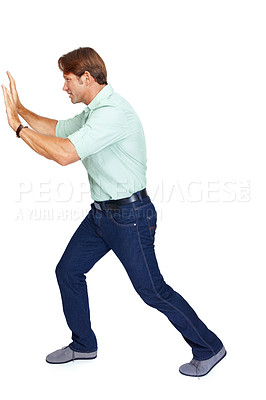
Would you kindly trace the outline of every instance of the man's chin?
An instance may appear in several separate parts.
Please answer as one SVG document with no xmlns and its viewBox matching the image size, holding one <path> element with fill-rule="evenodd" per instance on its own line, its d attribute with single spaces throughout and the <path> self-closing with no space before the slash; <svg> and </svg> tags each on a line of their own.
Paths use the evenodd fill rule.
<svg viewBox="0 0 266 400">
<path fill-rule="evenodd" d="M 76 99 L 71 97 L 70 99 L 73 105 L 74 104 L 80 103 L 81 102 Z"/>
</svg>

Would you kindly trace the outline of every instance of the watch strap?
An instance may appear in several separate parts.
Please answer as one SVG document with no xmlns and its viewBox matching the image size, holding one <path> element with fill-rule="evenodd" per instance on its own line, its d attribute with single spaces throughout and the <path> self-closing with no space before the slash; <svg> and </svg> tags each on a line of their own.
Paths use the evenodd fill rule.
<svg viewBox="0 0 266 400">
<path fill-rule="evenodd" d="M 24 126 L 21 124 L 20 124 L 16 131 L 16 135 L 19 139 L 20 137 L 20 133 L 23 128 L 28 128 L 28 126 Z"/>
</svg>

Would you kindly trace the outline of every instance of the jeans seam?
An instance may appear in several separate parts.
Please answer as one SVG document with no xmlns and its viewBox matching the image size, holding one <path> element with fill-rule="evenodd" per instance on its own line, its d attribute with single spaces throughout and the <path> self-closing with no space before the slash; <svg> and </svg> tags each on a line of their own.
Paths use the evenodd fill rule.
<svg viewBox="0 0 266 400">
<path fill-rule="evenodd" d="M 152 284 L 153 289 L 157 297 L 165 303 L 167 304 L 181 314 L 190 325 L 203 343 L 212 351 L 214 355 L 216 354 L 214 350 L 201 336 L 198 331 L 192 323 L 189 318 L 176 307 L 160 296 L 155 287 L 154 284 L 148 265 L 146 257 L 144 253 L 142 245 L 138 228 L 138 225 L 136 225 L 137 230 L 136 228 L 138 239 L 141 250 L 145 263 L 146 268 L 148 272 L 149 277 Z"/>
<path fill-rule="evenodd" d="M 153 238 L 154 237 L 157 226 L 157 224 L 153 225 L 150 225 L 151 218 L 146 218 L 149 230 L 150 236 Z M 154 228 L 154 233 L 153 231 Z"/>
</svg>

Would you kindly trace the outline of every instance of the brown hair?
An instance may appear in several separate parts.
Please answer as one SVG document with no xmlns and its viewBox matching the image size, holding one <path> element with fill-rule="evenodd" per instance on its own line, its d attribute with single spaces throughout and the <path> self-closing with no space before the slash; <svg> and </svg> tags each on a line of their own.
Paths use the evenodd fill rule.
<svg viewBox="0 0 266 400">
<path fill-rule="evenodd" d="M 107 84 L 107 71 L 104 62 L 97 52 L 93 49 L 88 47 L 81 47 L 60 57 L 58 61 L 58 65 L 61 71 L 67 74 L 72 73 L 80 77 L 84 74 L 85 71 L 88 71 L 95 80 L 100 84 Z"/>
</svg>

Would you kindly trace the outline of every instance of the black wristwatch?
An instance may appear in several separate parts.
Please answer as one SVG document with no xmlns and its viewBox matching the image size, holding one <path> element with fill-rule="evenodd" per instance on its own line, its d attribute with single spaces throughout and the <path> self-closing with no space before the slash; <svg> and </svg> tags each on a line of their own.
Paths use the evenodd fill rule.
<svg viewBox="0 0 266 400">
<path fill-rule="evenodd" d="M 28 128 L 28 126 L 24 126 L 21 124 L 20 124 L 16 131 L 16 135 L 19 139 L 20 137 L 20 133 L 23 128 Z"/>
</svg>

